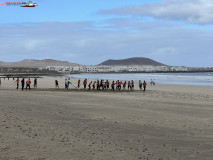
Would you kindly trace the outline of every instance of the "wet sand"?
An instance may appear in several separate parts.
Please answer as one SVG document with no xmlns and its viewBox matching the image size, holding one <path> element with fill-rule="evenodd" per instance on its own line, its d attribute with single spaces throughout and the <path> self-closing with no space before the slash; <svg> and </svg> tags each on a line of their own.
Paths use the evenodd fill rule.
<svg viewBox="0 0 213 160">
<path fill-rule="evenodd" d="M 2 80 L 2 85 L 0 88 L 0 160 L 80 160 L 84 159 L 89 160 L 138 160 L 142 159 L 149 160 L 212 160 L 213 154 L 212 150 L 213 146 L 213 87 L 207 86 L 162 85 L 150 86 L 149 84 L 145 93 L 141 91 L 136 86 L 136 91 L 132 92 L 127 91 L 123 92 L 101 91 L 77 91 L 72 87 L 67 91 L 64 90 L 64 78 L 49 78 L 38 79 L 38 89 L 26 90 L 23 91 L 15 89 L 15 83 L 11 80 Z M 59 79 L 60 89 L 54 89 L 54 80 Z M 71 82 L 76 83 L 77 79 L 71 79 Z"/>
</svg>

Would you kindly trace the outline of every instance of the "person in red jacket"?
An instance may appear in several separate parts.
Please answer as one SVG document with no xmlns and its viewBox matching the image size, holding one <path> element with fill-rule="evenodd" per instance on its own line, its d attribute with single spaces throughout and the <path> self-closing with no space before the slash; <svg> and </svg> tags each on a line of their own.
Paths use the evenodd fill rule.
<svg viewBox="0 0 213 160">
<path fill-rule="evenodd" d="M 103 89 L 107 89 L 107 82 L 104 82 L 103 87 Z"/>
<path fill-rule="evenodd" d="M 121 85 L 123 84 L 121 80 L 118 85 L 118 89 L 121 90 Z"/>
<path fill-rule="evenodd" d="M 87 80 L 86 78 L 83 82 L 84 88 L 85 89 L 86 89 L 87 81 Z"/>
<path fill-rule="evenodd" d="M 31 82 L 30 77 L 26 82 L 26 90 L 28 87 L 30 91 L 30 86 Z"/>
<path fill-rule="evenodd" d="M 131 90 L 134 90 L 134 81 L 132 79 L 131 84 Z"/>
<path fill-rule="evenodd" d="M 15 81 L 17 84 L 17 90 L 19 87 L 19 83 L 20 81 L 18 77 L 16 81 Z"/>
<path fill-rule="evenodd" d="M 145 79 L 143 83 L 144 93 L 146 89 L 146 84 Z"/>
<path fill-rule="evenodd" d="M 78 88 L 80 88 L 80 78 L 78 81 Z"/>
<path fill-rule="evenodd" d="M 109 89 L 109 86 L 110 84 L 108 80 L 106 81 L 107 85 L 107 89 Z"/>
<path fill-rule="evenodd" d="M 92 89 L 91 88 L 92 81 L 91 81 L 88 86 L 89 87 L 88 90 Z"/>
</svg>

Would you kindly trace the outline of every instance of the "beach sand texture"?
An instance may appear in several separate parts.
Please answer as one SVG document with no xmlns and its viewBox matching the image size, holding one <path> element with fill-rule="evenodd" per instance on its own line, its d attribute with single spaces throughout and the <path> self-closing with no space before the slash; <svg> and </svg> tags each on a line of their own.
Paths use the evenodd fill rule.
<svg viewBox="0 0 213 160">
<path fill-rule="evenodd" d="M 15 89 L 15 83 L 11 80 L 3 80 L 0 89 L 0 160 L 112 160 L 201 160 L 213 160 L 213 86 L 207 86 L 160 85 L 152 86 L 148 85 L 145 93 L 141 91 L 137 90 L 133 92 L 118 92 L 86 91 L 64 90 L 64 78 L 50 78 L 46 77 L 38 80 L 38 89 L 26 90 L 23 91 Z M 54 89 L 54 80 L 59 79 L 60 89 Z M 70 79 L 73 83 L 77 84 L 77 79 Z"/>
</svg>

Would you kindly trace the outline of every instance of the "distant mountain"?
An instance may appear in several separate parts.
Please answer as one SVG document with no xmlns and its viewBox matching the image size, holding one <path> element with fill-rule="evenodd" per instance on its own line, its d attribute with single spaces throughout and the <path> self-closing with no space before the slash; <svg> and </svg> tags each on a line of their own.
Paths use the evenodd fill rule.
<svg viewBox="0 0 213 160">
<path fill-rule="evenodd" d="M 104 62 L 98 65 L 107 65 L 109 66 L 114 65 L 120 65 L 118 66 L 124 65 L 128 66 L 135 65 L 141 65 L 139 66 L 145 65 L 160 66 L 166 66 L 166 65 L 153 60 L 148 58 L 138 57 L 133 57 L 135 58 L 132 58 L 117 60 L 110 59 Z"/>
<path fill-rule="evenodd" d="M 0 67 L 19 67 L 32 68 L 36 68 L 50 66 L 76 66 L 80 64 L 72 63 L 71 63 L 67 61 L 62 61 L 50 59 L 38 60 L 30 59 L 26 59 L 21 61 L 15 62 L 4 62 L 0 61 Z M 160 63 L 148 58 L 136 57 L 132 58 L 118 60 L 114 60 L 110 59 L 98 65 L 128 65 L 126 66 L 135 65 L 144 65 L 161 66 L 165 66 L 165 64 Z"/>
<path fill-rule="evenodd" d="M 51 59 L 39 60 L 30 59 L 26 59 L 18 62 L 1 62 L 0 60 L 0 66 L 3 67 L 21 67 L 36 68 L 40 67 L 53 66 L 70 66 L 79 65 L 75 63 L 71 63 L 66 61 L 60 61 Z"/>
</svg>

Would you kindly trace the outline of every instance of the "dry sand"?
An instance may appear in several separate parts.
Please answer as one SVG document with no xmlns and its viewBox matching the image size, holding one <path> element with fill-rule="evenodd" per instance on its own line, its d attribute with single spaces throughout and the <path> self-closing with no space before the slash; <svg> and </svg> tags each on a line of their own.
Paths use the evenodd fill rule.
<svg viewBox="0 0 213 160">
<path fill-rule="evenodd" d="M 12 80 L 3 80 L 0 89 L 0 160 L 112 160 L 138 160 L 142 159 L 149 160 L 213 160 L 213 86 L 208 86 L 158 85 L 154 86 L 148 86 L 145 93 L 141 91 L 127 92 L 109 92 L 95 91 L 89 92 L 59 89 L 54 89 L 54 80 L 59 79 L 60 87 L 64 88 L 64 78 L 49 78 L 38 79 L 38 89 L 26 90 L 23 91 L 15 89 L 15 85 Z M 76 83 L 76 79 L 71 79 L 72 82 Z"/>
</svg>

